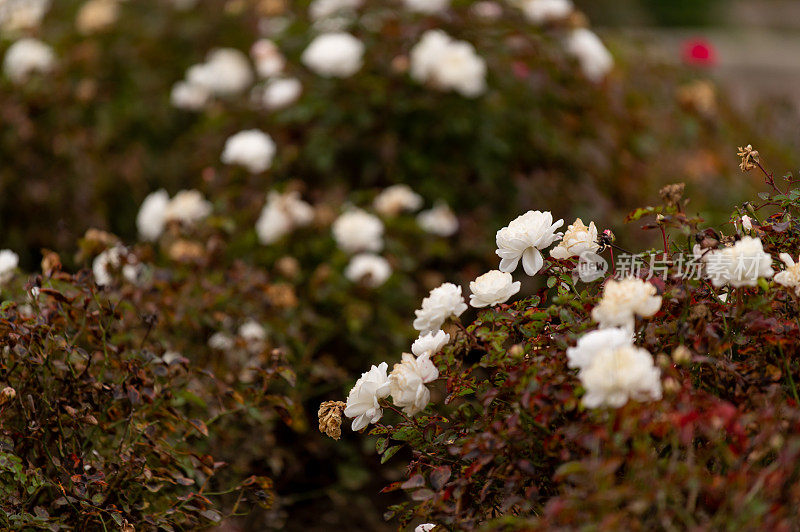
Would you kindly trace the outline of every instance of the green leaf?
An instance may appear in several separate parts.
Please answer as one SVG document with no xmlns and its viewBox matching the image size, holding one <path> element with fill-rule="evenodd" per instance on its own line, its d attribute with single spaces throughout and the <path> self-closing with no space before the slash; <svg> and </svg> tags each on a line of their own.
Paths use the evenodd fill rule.
<svg viewBox="0 0 800 532">
<path fill-rule="evenodd" d="M 383 454 L 381 460 L 381 464 L 383 464 L 389 460 L 393 456 L 401 449 L 403 445 L 396 445 L 388 448 Z"/>
<path fill-rule="evenodd" d="M 383 454 L 386 450 L 388 446 L 389 440 L 388 438 L 379 438 L 376 442 L 376 452 L 379 454 Z"/>
</svg>

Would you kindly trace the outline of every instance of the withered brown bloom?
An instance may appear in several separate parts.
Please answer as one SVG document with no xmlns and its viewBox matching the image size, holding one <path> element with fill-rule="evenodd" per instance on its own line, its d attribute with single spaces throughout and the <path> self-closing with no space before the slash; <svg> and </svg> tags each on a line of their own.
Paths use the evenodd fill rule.
<svg viewBox="0 0 800 532">
<path fill-rule="evenodd" d="M 341 401 L 326 401 L 321 404 L 318 411 L 319 425 L 319 431 L 338 441 L 341 436 L 341 427 L 343 411 L 346 405 Z"/>
</svg>

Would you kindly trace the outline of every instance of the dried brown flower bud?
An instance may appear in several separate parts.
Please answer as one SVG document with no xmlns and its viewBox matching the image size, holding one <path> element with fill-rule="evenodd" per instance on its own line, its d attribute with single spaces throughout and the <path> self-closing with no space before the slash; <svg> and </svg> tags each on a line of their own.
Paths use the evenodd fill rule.
<svg viewBox="0 0 800 532">
<path fill-rule="evenodd" d="M 319 425 L 319 431 L 336 440 L 340 440 L 341 434 L 342 413 L 346 405 L 343 401 L 326 401 L 321 404 L 318 411 Z"/>
<path fill-rule="evenodd" d="M 758 165 L 754 164 L 759 162 L 759 152 L 753 149 L 749 144 L 743 148 L 738 146 L 737 155 L 742 158 L 742 162 L 740 164 L 740 169 L 744 172 L 754 169 Z"/>
<path fill-rule="evenodd" d="M 60 256 L 56 253 L 52 251 L 48 250 L 43 250 L 43 257 L 41 263 L 41 267 L 43 274 L 47 275 L 51 275 L 56 272 L 60 271 L 62 266 Z"/>
<path fill-rule="evenodd" d="M 266 290 L 268 298 L 273 305 L 280 308 L 295 308 L 298 304 L 298 300 L 293 288 L 291 285 L 284 283 L 277 283 L 267 287 Z"/>
<path fill-rule="evenodd" d="M 277 272 L 290 279 L 294 279 L 300 272 L 300 264 L 298 260 L 291 256 L 284 256 L 277 261 L 275 265 Z"/>
<path fill-rule="evenodd" d="M 169 247 L 168 254 L 171 259 L 180 262 L 195 262 L 200 260 L 204 255 L 205 250 L 201 243 L 181 239 L 176 241 Z"/>
<path fill-rule="evenodd" d="M 0 406 L 4 405 L 15 399 L 16 395 L 15 389 L 11 387 L 5 387 L 0 393 Z"/>
<path fill-rule="evenodd" d="M 659 196 L 666 205 L 672 207 L 677 206 L 680 202 L 684 193 L 685 185 L 684 183 L 678 183 L 664 186 L 659 192 Z"/>
</svg>

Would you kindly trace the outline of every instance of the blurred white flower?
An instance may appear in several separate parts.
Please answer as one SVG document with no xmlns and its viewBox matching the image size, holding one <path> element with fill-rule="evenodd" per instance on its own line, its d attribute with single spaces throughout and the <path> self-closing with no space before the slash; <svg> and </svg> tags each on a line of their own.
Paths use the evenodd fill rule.
<svg viewBox="0 0 800 532">
<path fill-rule="evenodd" d="M 585 28 L 577 28 L 570 31 L 565 44 L 567 52 L 577 59 L 584 74 L 590 81 L 597 82 L 602 81 L 611 70 L 614 64 L 613 58 L 598 36 L 590 30 Z"/>
<path fill-rule="evenodd" d="M 119 17 L 120 8 L 118 4 L 118 0 L 88 0 L 82 5 L 77 14 L 76 19 L 76 26 L 79 32 L 83 34 L 90 34 L 105 31 L 115 24 Z"/>
<path fill-rule="evenodd" d="M 734 287 L 756 286 L 759 278 L 771 278 L 774 273 L 772 266 L 772 257 L 764 251 L 760 239 L 746 236 L 732 246 L 708 252 L 703 257 L 706 267 L 706 272 L 715 287 L 730 285 Z"/>
<path fill-rule="evenodd" d="M 11 250 L 5 249 L 0 252 L 0 284 L 7 284 L 12 278 L 16 269 L 17 269 L 19 262 L 19 258 L 17 254 Z"/>
<path fill-rule="evenodd" d="M 424 385 L 437 379 L 439 375 L 438 369 L 430 360 L 430 353 L 425 353 L 418 357 L 408 353 L 403 353 L 401 363 L 395 364 L 389 378 L 391 396 L 395 406 L 401 407 L 406 414 L 412 416 L 423 410 L 430 401 L 430 390 Z"/>
<path fill-rule="evenodd" d="M 243 93 L 253 83 L 253 74 L 247 56 L 239 50 L 230 48 L 220 48 L 209 53 L 205 62 L 189 68 L 186 74 L 186 80 L 191 84 L 204 88 L 211 93 L 218 96 L 231 96 Z"/>
<path fill-rule="evenodd" d="M 433 530 L 436 526 L 435 524 L 431 523 L 425 523 L 417 526 L 414 530 L 414 532 L 429 532 Z"/>
<path fill-rule="evenodd" d="M 209 91 L 204 87 L 184 81 L 179 81 L 173 85 L 170 96 L 171 104 L 176 108 L 193 111 L 197 111 L 202 109 L 207 105 L 211 95 Z"/>
<path fill-rule="evenodd" d="M 248 350 L 252 353 L 256 353 L 263 350 L 265 342 L 267 337 L 267 333 L 263 326 L 254 320 L 248 320 L 239 327 L 238 331 L 238 335 L 244 342 Z"/>
<path fill-rule="evenodd" d="M 313 221 L 314 215 L 313 207 L 300 198 L 299 192 L 292 191 L 282 194 L 272 190 L 267 197 L 267 201 L 256 224 L 256 230 L 261 243 L 267 245 L 272 244 L 296 228 L 307 225 Z"/>
<path fill-rule="evenodd" d="M 580 256 L 585 252 L 595 252 L 599 249 L 597 229 L 593 221 L 587 228 L 579 217 L 574 223 L 569 226 L 562 239 L 557 246 L 550 251 L 550 256 L 556 259 L 566 259 L 575 256 Z"/>
<path fill-rule="evenodd" d="M 384 226 L 380 219 L 375 216 L 357 208 L 352 208 L 339 216 L 332 225 L 332 232 L 339 248 L 348 253 L 354 253 L 364 251 L 378 252 L 382 249 Z"/>
<path fill-rule="evenodd" d="M 788 288 L 793 288 L 796 295 L 800 296 L 800 263 L 796 263 L 790 255 L 786 253 L 781 253 L 779 256 L 780 260 L 785 264 L 786 269 L 774 275 L 774 281 L 779 284 Z"/>
<path fill-rule="evenodd" d="M 404 4 L 406 8 L 412 11 L 427 14 L 434 14 L 447 10 L 450 4 L 450 0 L 404 0 Z"/>
<path fill-rule="evenodd" d="M 513 282 L 512 274 L 496 270 L 492 270 L 478 277 L 473 281 L 470 282 L 470 289 L 472 293 L 470 297 L 470 305 L 476 308 L 481 308 L 489 306 L 493 306 L 504 303 L 520 290 L 521 284 L 519 281 Z"/>
<path fill-rule="evenodd" d="M 541 251 L 549 246 L 561 237 L 562 233 L 556 233 L 555 230 L 563 225 L 563 220 L 559 220 L 554 223 L 551 212 L 529 211 L 515 219 L 507 226 L 498 231 L 496 235 L 497 248 L 496 253 L 501 259 L 499 270 L 510 273 L 516 270 L 521 258 L 524 270 L 530 276 L 536 275 L 543 266 L 543 259 Z"/>
<path fill-rule="evenodd" d="M 586 391 L 582 401 L 587 408 L 597 408 L 603 406 L 618 408 L 626 404 L 628 400 L 651 401 L 660 399 L 662 395 L 660 371 L 654 364 L 652 355 L 646 350 L 630 345 L 622 345 L 615 347 L 606 347 L 598 350 L 590 363 L 579 372 L 579 378 Z"/>
<path fill-rule="evenodd" d="M 749 216 L 745 215 L 741 218 L 742 227 L 745 232 L 750 232 L 752 229 L 752 220 Z"/>
<path fill-rule="evenodd" d="M 239 132 L 226 140 L 221 159 L 224 164 L 242 166 L 254 174 L 263 172 L 270 168 L 276 152 L 276 145 L 269 135 L 259 130 L 253 129 Z"/>
<path fill-rule="evenodd" d="M 458 230 L 459 224 L 458 219 L 446 203 L 440 201 L 431 209 L 420 212 L 417 218 L 418 225 L 425 231 L 432 234 L 443 237 L 448 237 L 454 235 Z"/>
<path fill-rule="evenodd" d="M 419 82 L 428 84 L 440 90 L 454 90 L 466 97 L 477 97 L 486 91 L 486 75 L 487 69 L 484 61 L 475 51 L 474 47 L 468 42 L 455 40 L 440 30 L 427 30 L 419 41 L 412 49 L 410 55 L 410 72 L 412 77 Z"/>
<path fill-rule="evenodd" d="M 165 227 L 166 221 L 167 211 L 170 201 L 169 194 L 163 189 L 151 193 L 143 200 L 136 218 L 136 223 L 139 234 L 141 238 L 147 241 L 155 241 L 159 239 Z"/>
<path fill-rule="evenodd" d="M 503 8 L 500 3 L 490 0 L 482 0 L 472 4 L 470 11 L 476 17 L 488 21 L 493 21 L 501 17 L 503 13 Z"/>
<path fill-rule="evenodd" d="M 32 29 L 38 27 L 51 4 L 51 0 L 2 0 L 0 3 L 0 27 L 3 31 L 12 32 L 25 29 Z"/>
<path fill-rule="evenodd" d="M 587 367 L 601 350 L 608 348 L 613 349 L 627 345 L 632 345 L 634 338 L 632 333 L 626 329 L 613 327 L 611 328 L 599 329 L 587 333 L 578 339 L 576 346 L 567 349 L 566 353 L 568 361 L 568 367 L 581 369 Z"/>
<path fill-rule="evenodd" d="M 390 395 L 390 385 L 387 373 L 388 366 L 386 362 L 382 362 L 379 366 L 372 366 L 368 372 L 363 373 L 348 394 L 344 415 L 350 418 L 355 418 L 352 423 L 352 430 L 358 431 L 370 424 L 379 421 L 383 412 L 378 401 Z"/>
<path fill-rule="evenodd" d="M 362 253 L 353 257 L 344 272 L 347 279 L 355 283 L 363 283 L 368 286 L 374 288 L 382 285 L 391 275 L 391 267 L 386 259 L 380 256 L 368 253 Z"/>
<path fill-rule="evenodd" d="M 355 11 L 363 4 L 363 0 L 313 0 L 309 7 L 309 16 L 311 20 L 315 22 L 333 17 L 339 15 L 347 15 Z"/>
<path fill-rule="evenodd" d="M 412 190 L 408 185 L 402 184 L 396 184 L 385 189 L 376 196 L 373 203 L 375 210 L 380 214 L 386 216 L 396 216 L 405 211 L 416 211 L 422 206 L 423 198 Z"/>
<path fill-rule="evenodd" d="M 362 58 L 364 51 L 364 46 L 362 42 L 350 34 L 341 32 L 321 34 L 315 38 L 303 52 L 301 59 L 306 66 L 320 76 L 346 78 L 356 73 L 362 67 Z"/>
<path fill-rule="evenodd" d="M 210 202 L 206 200 L 200 192 L 196 190 L 182 190 L 175 195 L 169 203 L 166 210 L 165 217 L 166 222 L 177 221 L 190 226 L 204 219 L 210 215 L 212 211 L 212 206 Z"/>
<path fill-rule="evenodd" d="M 3 65 L 5 74 L 14 83 L 23 83 L 34 73 L 46 74 L 52 70 L 55 62 L 55 56 L 51 48 L 46 44 L 36 39 L 30 38 L 23 38 L 13 43 L 6 52 Z"/>
<path fill-rule="evenodd" d="M 444 322 L 451 316 L 459 317 L 468 307 L 463 298 L 461 287 L 450 283 L 445 283 L 430 292 L 429 296 L 422 300 L 421 308 L 415 311 L 416 318 L 413 323 L 414 328 L 423 334 L 439 330 Z"/>
<path fill-rule="evenodd" d="M 615 327 L 622 327 L 630 331 L 634 330 L 636 316 L 645 317 L 650 317 L 656 314 L 661 307 L 662 299 L 657 293 L 656 287 L 650 283 L 637 278 L 629 277 L 618 281 L 613 279 L 608 280 L 604 287 L 602 298 L 592 311 L 592 317 L 602 328 Z"/>
<path fill-rule="evenodd" d="M 113 271 L 121 268 L 122 260 L 126 253 L 125 247 L 120 246 L 116 246 L 105 250 L 95 257 L 92 268 L 96 284 L 100 287 L 110 285 L 113 281 Z"/>
<path fill-rule="evenodd" d="M 273 40 L 265 39 L 260 39 L 251 46 L 250 54 L 256 67 L 256 71 L 261 78 L 269 78 L 281 74 L 285 68 L 286 62 L 285 58 Z"/>
<path fill-rule="evenodd" d="M 542 24 L 554 21 L 562 20 L 570 16 L 574 9 L 574 6 L 571 0 L 522 0 L 517 3 L 527 19 L 535 24 Z"/>
<path fill-rule="evenodd" d="M 216 350 L 225 351 L 229 351 L 235 347 L 235 343 L 233 339 L 228 335 L 222 332 L 216 332 L 209 338 L 208 343 L 209 347 Z"/>
<path fill-rule="evenodd" d="M 415 356 L 420 356 L 427 353 L 431 355 L 431 356 L 439 352 L 450 340 L 450 335 L 439 329 L 438 331 L 420 335 L 417 340 L 413 342 L 411 350 Z"/>
<path fill-rule="evenodd" d="M 290 106 L 298 100 L 302 92 L 302 84 L 297 78 L 276 78 L 267 82 L 262 90 L 261 97 L 261 102 L 266 109 L 271 110 L 278 110 Z"/>
</svg>

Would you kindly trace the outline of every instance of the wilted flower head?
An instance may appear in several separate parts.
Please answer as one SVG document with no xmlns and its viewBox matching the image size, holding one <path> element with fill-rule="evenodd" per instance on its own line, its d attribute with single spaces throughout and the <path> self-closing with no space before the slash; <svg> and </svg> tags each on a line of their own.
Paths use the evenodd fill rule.
<svg viewBox="0 0 800 532">
<path fill-rule="evenodd" d="M 598 233 L 594 221 L 587 227 L 579 217 L 574 223 L 569 226 L 562 239 L 557 246 L 553 248 L 550 252 L 551 257 L 558 259 L 566 259 L 575 256 L 581 256 L 585 251 L 596 252 L 600 249 L 598 241 Z"/>
<path fill-rule="evenodd" d="M 438 369 L 430 360 L 430 353 L 425 353 L 418 357 L 405 352 L 402 356 L 402 362 L 395 365 L 389 377 L 390 389 L 393 403 L 397 406 L 402 408 L 406 414 L 412 416 L 423 410 L 430 401 L 430 390 L 424 385 L 437 379 L 439 375 Z"/>
<path fill-rule="evenodd" d="M 574 9 L 574 6 L 571 0 L 519 0 L 517 3 L 527 19 L 536 24 L 542 24 L 565 19 L 571 15 Z"/>
<path fill-rule="evenodd" d="M 268 195 L 266 203 L 256 224 L 256 230 L 261 243 L 267 245 L 272 244 L 296 228 L 307 225 L 313 221 L 314 215 L 313 207 L 300 198 L 299 192 L 292 191 L 282 194 L 272 190 Z"/>
<path fill-rule="evenodd" d="M 4 72 L 13 83 L 21 83 L 27 80 L 32 74 L 37 73 L 45 74 L 51 71 L 55 62 L 55 56 L 52 50 L 47 44 L 32 38 L 23 38 L 15 42 L 7 49 L 3 64 Z"/>
<path fill-rule="evenodd" d="M 418 225 L 425 231 L 432 234 L 443 237 L 450 237 L 458 231 L 459 223 L 458 219 L 446 203 L 440 201 L 431 209 L 420 212 L 417 218 Z"/>
<path fill-rule="evenodd" d="M 170 97 L 171 104 L 177 108 L 192 111 L 197 111 L 203 109 L 207 105 L 211 95 L 207 88 L 184 81 L 179 81 L 173 85 Z"/>
<path fill-rule="evenodd" d="M 737 155 L 742 158 L 740 165 L 741 172 L 746 172 L 755 168 L 756 168 L 759 161 L 759 152 L 753 149 L 751 144 L 749 144 L 743 148 L 738 146 Z"/>
<path fill-rule="evenodd" d="M 416 318 L 413 324 L 414 328 L 422 333 L 427 333 L 439 330 L 444 322 L 451 316 L 459 317 L 468 307 L 463 298 L 461 287 L 450 283 L 445 283 L 430 292 L 429 296 L 423 299 L 421 309 L 415 311 Z"/>
<path fill-rule="evenodd" d="M 247 56 L 239 50 L 230 48 L 224 48 L 211 51 L 207 57 L 206 62 L 190 67 L 186 75 L 186 79 L 190 84 L 202 87 L 217 96 L 231 96 L 243 93 L 253 83 L 253 74 Z"/>
<path fill-rule="evenodd" d="M 404 0 L 404 4 L 406 8 L 412 11 L 425 14 L 433 14 L 441 12 L 447 9 L 450 4 L 450 0 Z"/>
<path fill-rule="evenodd" d="M 380 193 L 376 197 L 373 204 L 376 212 L 385 216 L 395 216 L 405 211 L 416 211 L 422 206 L 423 198 L 412 190 L 408 185 L 402 184 L 396 184 L 385 189 Z"/>
<path fill-rule="evenodd" d="M 628 277 L 618 281 L 612 279 L 608 281 L 604 287 L 602 299 L 592 311 L 592 318 L 599 323 L 601 328 L 614 327 L 623 327 L 630 331 L 635 327 L 635 316 L 650 317 L 657 313 L 661 307 L 662 299 L 657 293 L 656 286 L 637 278 Z"/>
<path fill-rule="evenodd" d="M 610 346 L 599 349 L 587 366 L 580 370 L 579 378 L 586 391 L 582 403 L 590 409 L 605 406 L 618 409 L 632 399 L 639 401 L 651 401 L 660 399 L 662 395 L 660 376 L 660 370 L 654 366 L 652 355 L 646 350 L 627 344 L 614 347 Z"/>
<path fill-rule="evenodd" d="M 455 40 L 441 30 L 427 30 L 421 39 L 412 49 L 410 54 L 411 64 L 411 76 L 421 83 L 427 83 L 440 90 L 454 90 L 466 97 L 477 97 L 486 91 L 486 65 L 483 59 L 477 55 L 473 46 L 469 42 Z"/>
<path fill-rule="evenodd" d="M 581 369 L 587 367 L 593 360 L 599 352 L 606 348 L 615 349 L 622 346 L 633 344 L 634 337 L 630 331 L 622 328 L 611 327 L 592 331 L 585 334 L 579 339 L 575 347 L 568 348 L 566 352 L 568 361 L 568 367 Z"/>
<path fill-rule="evenodd" d="M 476 308 L 480 308 L 490 306 L 494 306 L 506 302 L 510 297 L 519 292 L 521 285 L 520 281 L 514 282 L 511 274 L 496 270 L 492 270 L 480 276 L 470 283 L 470 289 L 472 293 L 470 297 L 470 305 Z"/>
<path fill-rule="evenodd" d="M 0 5 L 0 30 L 10 32 L 14 32 L 23 29 L 29 29 L 38 27 L 41 21 L 51 4 L 51 0 L 20 0 L 14 1 L 4 0 Z"/>
<path fill-rule="evenodd" d="M 353 208 L 340 215 L 333 224 L 332 231 L 338 245 L 344 252 L 353 253 L 364 251 L 379 252 L 383 246 L 383 237 L 384 226 L 380 219 L 360 209 Z"/>
<path fill-rule="evenodd" d="M 260 130 L 253 129 L 239 132 L 227 139 L 221 158 L 223 163 L 231 165 L 237 164 L 242 166 L 252 173 L 260 173 L 270 168 L 276 152 L 276 146 L 271 137 Z"/>
<path fill-rule="evenodd" d="M 554 223 L 551 212 L 529 211 L 515 219 L 507 226 L 497 232 L 496 241 L 498 248 L 496 253 L 501 259 L 499 269 L 504 272 L 513 272 L 521 259 L 526 273 L 531 276 L 535 275 L 542 267 L 544 262 L 541 251 L 549 246 L 561 237 L 562 233 L 556 233 L 555 230 L 563 225 L 564 221 L 560 219 Z"/>
<path fill-rule="evenodd" d="M 388 364 L 383 362 L 378 366 L 372 366 L 368 372 L 363 373 L 349 393 L 344 412 L 345 416 L 353 419 L 352 430 L 358 431 L 370 424 L 379 421 L 383 412 L 378 401 L 390 395 L 390 384 L 387 374 Z"/>
<path fill-rule="evenodd" d="M 263 88 L 261 94 L 261 102 L 266 109 L 271 110 L 277 110 L 285 108 L 296 102 L 302 93 L 302 84 L 297 78 L 276 78 L 267 82 Z"/>
<path fill-rule="evenodd" d="M 790 255 L 786 253 L 781 253 L 779 257 L 786 267 L 786 269 L 774 275 L 774 281 L 779 284 L 788 288 L 793 288 L 796 295 L 800 296 L 800 263 L 796 263 Z M 3 260 L 0 258 L 0 264 Z M 0 252 L 0 256 L 1 257 L 2 252 Z"/>
<path fill-rule="evenodd" d="M 165 217 L 167 221 L 178 221 L 190 226 L 210 215 L 212 211 L 212 207 L 211 203 L 207 201 L 199 191 L 195 190 L 182 190 L 174 196 L 167 207 Z"/>
<path fill-rule="evenodd" d="M 100 287 L 110 285 L 113 281 L 113 272 L 120 269 L 122 265 L 122 260 L 127 253 L 124 247 L 120 246 L 116 246 L 107 249 L 102 252 L 94 259 L 92 268 L 96 284 Z"/>
<path fill-rule="evenodd" d="M 141 238 L 147 241 L 157 241 L 163 232 L 166 222 L 167 211 L 170 201 L 169 194 L 163 189 L 150 193 L 141 204 L 136 220 L 137 229 Z"/>
<path fill-rule="evenodd" d="M 773 276 L 774 272 L 772 268 L 772 258 L 768 253 L 764 252 L 761 239 L 746 236 L 731 246 L 705 253 L 703 259 L 706 265 L 706 272 L 715 287 L 730 285 L 734 287 L 756 286 L 759 278 L 769 278 Z"/>
<path fill-rule="evenodd" d="M 105 31 L 115 24 L 119 16 L 119 12 L 120 8 L 117 0 L 89 0 L 81 6 L 78 12 L 76 20 L 76 26 L 81 33 L 88 34 Z"/>
<path fill-rule="evenodd" d="M 346 405 L 343 401 L 325 401 L 320 406 L 318 411 L 319 431 L 336 440 L 340 439 L 341 435 L 341 417 Z"/>
<path fill-rule="evenodd" d="M 302 55 L 301 60 L 307 67 L 319 75 L 325 77 L 347 78 L 356 73 L 362 67 L 362 58 L 364 51 L 364 46 L 362 42 L 350 34 L 342 32 L 336 32 L 318 35 L 305 50 Z"/>
<path fill-rule="evenodd" d="M 432 355 L 440 351 L 450 340 L 450 335 L 439 329 L 438 331 L 420 335 L 416 341 L 412 345 L 412 353 L 416 356 L 420 356 L 426 353 Z"/>
<path fill-rule="evenodd" d="M 274 42 L 268 39 L 260 39 L 251 46 L 250 54 L 255 64 L 258 75 L 263 78 L 267 78 L 278 75 L 284 70 L 286 61 L 283 55 Z"/>
<path fill-rule="evenodd" d="M 361 283 L 374 288 L 382 285 L 391 275 L 391 267 L 386 259 L 380 256 L 368 253 L 362 253 L 353 257 L 344 272 L 346 277 L 351 281 L 357 283 Z"/>
<path fill-rule="evenodd" d="M 584 74 L 590 81 L 597 82 L 602 81 L 612 68 L 614 63 L 613 58 L 602 42 L 596 34 L 590 30 L 585 28 L 576 28 L 571 31 L 566 40 L 566 51 L 577 59 Z"/>
<path fill-rule="evenodd" d="M 5 249 L 0 252 L 0 284 L 4 284 L 10 281 L 14 274 L 14 272 L 17 268 L 19 263 L 19 258 L 17 254 L 11 250 Z"/>
</svg>

